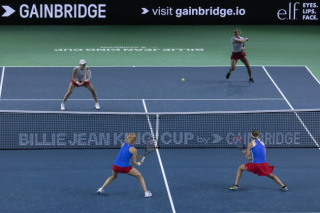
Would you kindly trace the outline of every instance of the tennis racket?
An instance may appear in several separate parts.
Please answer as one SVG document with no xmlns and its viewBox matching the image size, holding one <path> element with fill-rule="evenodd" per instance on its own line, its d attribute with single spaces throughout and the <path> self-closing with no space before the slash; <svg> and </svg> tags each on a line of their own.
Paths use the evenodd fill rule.
<svg viewBox="0 0 320 213">
<path fill-rule="evenodd" d="M 86 70 L 86 72 L 85 77 L 83 82 L 87 82 L 90 81 L 90 80 L 92 76 L 92 74 L 90 70 Z"/>
<path fill-rule="evenodd" d="M 245 147 L 242 139 L 238 136 L 233 136 L 231 139 L 232 144 L 236 147 L 240 149 L 241 151 L 245 151 Z"/>
<path fill-rule="evenodd" d="M 90 70 L 86 70 L 86 72 L 83 80 L 80 84 L 77 80 L 78 83 L 76 83 L 80 86 L 84 85 L 82 84 L 89 81 L 90 81 L 92 75 Z"/>
<path fill-rule="evenodd" d="M 158 146 L 158 143 L 157 139 L 152 138 L 146 142 L 145 147 L 145 153 L 142 159 L 140 160 L 143 161 L 144 161 L 145 157 L 152 152 L 155 151 Z"/>
</svg>

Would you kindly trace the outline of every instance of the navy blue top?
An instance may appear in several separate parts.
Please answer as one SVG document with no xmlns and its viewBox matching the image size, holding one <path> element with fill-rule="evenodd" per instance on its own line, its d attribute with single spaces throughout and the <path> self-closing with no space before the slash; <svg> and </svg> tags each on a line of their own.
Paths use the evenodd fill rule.
<svg viewBox="0 0 320 213">
<path fill-rule="evenodd" d="M 121 148 L 116 158 L 113 163 L 115 165 L 121 167 L 129 167 L 130 165 L 129 161 L 132 156 L 132 155 L 129 150 L 131 148 L 129 147 L 134 147 L 133 145 L 129 145 L 126 141 L 125 143 Z"/>
<path fill-rule="evenodd" d="M 266 157 L 265 150 L 265 146 L 261 144 L 262 143 L 258 140 L 254 140 L 254 142 L 257 144 L 251 149 L 253 156 L 253 163 L 262 163 L 267 162 Z"/>
</svg>

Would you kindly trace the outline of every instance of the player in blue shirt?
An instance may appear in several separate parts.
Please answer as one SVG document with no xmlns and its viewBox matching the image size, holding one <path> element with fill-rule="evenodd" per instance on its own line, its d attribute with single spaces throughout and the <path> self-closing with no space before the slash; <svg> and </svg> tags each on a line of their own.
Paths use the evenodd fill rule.
<svg viewBox="0 0 320 213">
<path fill-rule="evenodd" d="M 246 158 L 250 160 L 253 160 L 253 162 L 244 164 L 239 166 L 237 173 L 235 184 L 229 189 L 232 190 L 238 190 L 238 183 L 242 175 L 243 170 L 244 171 L 249 171 L 260 176 L 266 176 L 270 178 L 280 185 L 282 191 L 287 191 L 288 189 L 279 179 L 276 175 L 272 174 L 274 166 L 270 166 L 267 162 L 266 157 L 266 148 L 264 143 L 259 139 L 260 135 L 258 131 L 257 130 L 253 130 L 251 134 L 252 141 L 248 144 L 247 150 L 243 152 Z M 251 159 L 250 154 L 252 151 L 253 159 Z"/>
<path fill-rule="evenodd" d="M 138 179 L 141 186 L 145 193 L 145 197 L 152 197 L 152 192 L 148 191 L 145 184 L 144 179 L 139 171 L 131 166 L 129 162 L 131 158 L 132 160 L 132 165 L 139 166 L 143 164 L 143 161 L 137 162 L 135 160 L 141 158 L 141 156 L 137 155 L 137 149 L 133 146 L 136 142 L 137 138 L 136 134 L 132 133 L 131 133 L 126 137 L 126 142 L 122 144 L 121 148 L 116 158 L 113 163 L 112 171 L 112 175 L 106 180 L 102 187 L 99 188 L 97 192 L 98 194 L 102 194 L 104 190 L 103 189 L 110 184 L 113 180 L 117 178 L 118 173 L 124 173 L 135 177 Z"/>
</svg>

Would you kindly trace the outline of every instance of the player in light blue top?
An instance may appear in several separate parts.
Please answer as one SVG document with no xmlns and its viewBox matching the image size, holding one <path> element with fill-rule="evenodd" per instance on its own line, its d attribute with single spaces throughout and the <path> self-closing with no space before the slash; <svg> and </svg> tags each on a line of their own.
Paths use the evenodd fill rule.
<svg viewBox="0 0 320 213">
<path fill-rule="evenodd" d="M 97 192 L 98 194 L 102 194 L 103 193 L 103 189 L 110 184 L 113 180 L 117 178 L 118 174 L 119 173 L 123 173 L 136 177 L 145 193 L 145 197 L 151 197 L 152 193 L 151 192 L 147 190 L 144 179 L 141 174 L 137 169 L 132 167 L 129 162 L 131 158 L 132 160 L 132 165 L 139 166 L 143 164 L 143 161 L 137 162 L 135 160 L 141 158 L 141 156 L 137 154 L 137 149 L 133 146 L 136 142 L 137 138 L 136 134 L 132 133 L 131 133 L 126 137 L 126 142 L 122 144 L 121 148 L 116 158 L 113 163 L 112 170 L 112 174 L 98 190 Z"/>
<path fill-rule="evenodd" d="M 252 141 L 248 144 L 247 150 L 243 152 L 245 156 L 249 161 L 253 160 L 253 162 L 240 165 L 238 169 L 236 179 L 234 185 L 229 189 L 232 190 L 238 190 L 238 183 L 242 175 L 243 170 L 244 171 L 249 171 L 260 176 L 266 176 L 270 178 L 280 185 L 282 191 L 287 191 L 288 189 L 280 180 L 276 175 L 272 174 L 274 167 L 269 165 L 266 159 L 266 148 L 264 143 L 259 139 L 260 135 L 258 131 L 257 130 L 253 130 L 251 134 Z M 249 157 L 251 152 L 252 152 L 253 158 Z"/>
</svg>

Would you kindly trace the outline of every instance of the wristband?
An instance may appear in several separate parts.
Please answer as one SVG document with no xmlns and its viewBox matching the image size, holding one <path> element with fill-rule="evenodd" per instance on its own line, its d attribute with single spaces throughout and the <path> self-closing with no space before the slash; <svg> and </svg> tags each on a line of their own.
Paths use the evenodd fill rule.
<svg viewBox="0 0 320 213">
<path fill-rule="evenodd" d="M 140 164 L 142 163 L 138 162 L 138 166 L 142 165 Z"/>
</svg>

